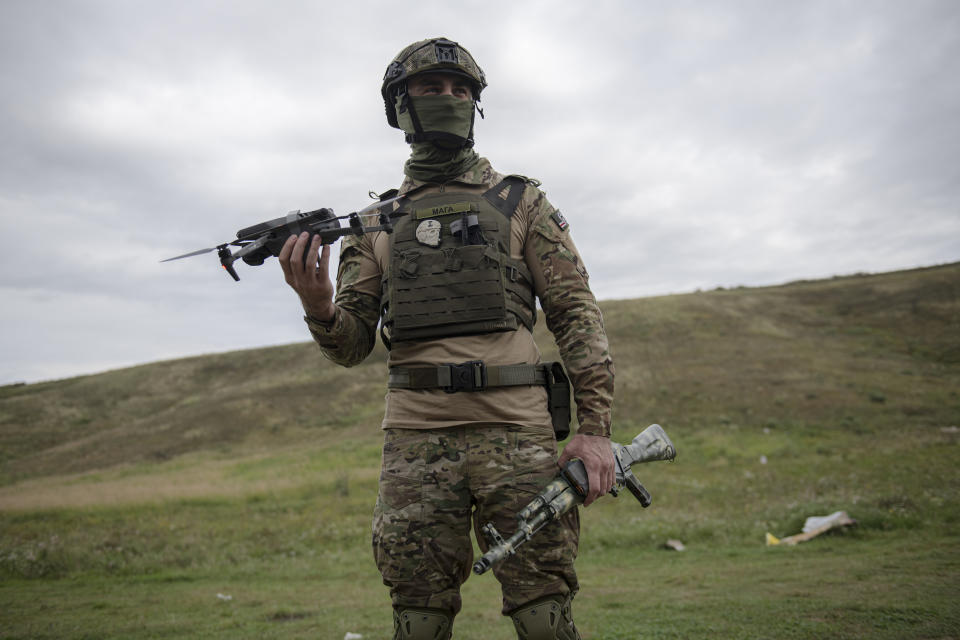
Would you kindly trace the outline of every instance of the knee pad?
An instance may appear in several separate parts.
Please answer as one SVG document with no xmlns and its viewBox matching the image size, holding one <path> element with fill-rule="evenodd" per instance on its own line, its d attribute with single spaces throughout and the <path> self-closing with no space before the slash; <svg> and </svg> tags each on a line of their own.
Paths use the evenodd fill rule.
<svg viewBox="0 0 960 640">
<path fill-rule="evenodd" d="M 524 605 L 513 611 L 510 615 L 515 627 L 519 640 L 582 640 L 572 620 L 571 603 L 571 598 L 557 595 L 541 598 Z"/>
<path fill-rule="evenodd" d="M 451 637 L 454 614 L 443 609 L 423 608 L 403 608 L 394 608 L 394 640 L 447 640 Z"/>
</svg>

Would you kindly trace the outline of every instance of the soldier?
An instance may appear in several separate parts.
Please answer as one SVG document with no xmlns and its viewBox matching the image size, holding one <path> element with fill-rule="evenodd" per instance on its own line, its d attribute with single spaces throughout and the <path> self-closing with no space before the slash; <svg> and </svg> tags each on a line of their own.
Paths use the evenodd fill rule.
<svg viewBox="0 0 960 640">
<path fill-rule="evenodd" d="M 614 484 L 614 462 L 609 442 L 614 371 L 600 312 L 588 285 L 588 275 L 562 214 L 548 202 L 535 179 L 499 173 L 473 150 L 474 121 L 486 77 L 467 49 L 445 38 L 432 38 L 407 46 L 388 66 L 381 89 L 389 124 L 404 131 L 412 150 L 400 189 L 381 195 L 383 201 L 398 193 L 406 197 L 383 205 L 395 215 L 395 232 L 343 238 L 335 293 L 327 272 L 331 249 L 305 233 L 288 239 L 279 257 L 285 279 L 301 298 L 308 327 L 326 357 L 346 367 L 359 363 L 373 350 L 378 326 L 390 357 L 382 467 L 373 525 L 373 552 L 394 607 L 395 640 L 451 638 L 453 619 L 461 607 L 460 588 L 472 566 L 471 528 L 490 521 L 500 530 L 511 529 L 516 512 L 559 470 L 554 425 L 562 431 L 568 419 L 558 390 L 567 386 L 558 363 L 543 363 L 531 333 L 539 301 L 574 389 L 580 427 L 559 462 L 580 457 L 587 467 L 590 489 L 584 505 L 589 505 Z M 578 543 L 579 517 L 575 510 L 547 526 L 515 555 L 493 568 L 502 588 L 503 608 L 523 640 L 579 639 L 569 606 L 579 587 L 573 565 Z"/>
</svg>

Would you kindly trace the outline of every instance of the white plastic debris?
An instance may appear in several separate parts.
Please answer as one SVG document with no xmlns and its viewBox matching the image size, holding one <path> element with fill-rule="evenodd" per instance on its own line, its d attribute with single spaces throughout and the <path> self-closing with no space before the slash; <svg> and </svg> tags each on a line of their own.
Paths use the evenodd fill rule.
<svg viewBox="0 0 960 640">
<path fill-rule="evenodd" d="M 768 532 L 766 534 L 766 546 L 783 545 L 791 546 L 801 542 L 807 541 L 831 529 L 842 526 L 857 524 L 845 511 L 838 511 L 827 516 L 811 516 L 806 519 L 802 532 L 782 539 L 777 538 Z"/>
<path fill-rule="evenodd" d="M 766 456 L 765 455 L 761 455 L 759 460 L 760 464 L 765 465 L 768 463 L 768 460 Z"/>
<path fill-rule="evenodd" d="M 216 596 L 219 600 L 224 601 L 229 601 L 233 600 L 232 595 L 217 593 Z"/>
<path fill-rule="evenodd" d="M 845 524 L 849 524 L 850 519 L 845 511 L 838 511 L 826 516 L 811 516 L 806 519 L 802 531 L 804 534 L 820 528 L 826 525 L 837 526 L 841 526 Z"/>
<path fill-rule="evenodd" d="M 360 634 L 351 632 L 347 632 L 344 637 L 344 640 L 361 640 L 363 636 Z"/>
<path fill-rule="evenodd" d="M 685 551 L 685 545 L 680 540 L 674 539 L 668 539 L 664 544 L 664 548 L 669 550 L 680 551 Z"/>
</svg>

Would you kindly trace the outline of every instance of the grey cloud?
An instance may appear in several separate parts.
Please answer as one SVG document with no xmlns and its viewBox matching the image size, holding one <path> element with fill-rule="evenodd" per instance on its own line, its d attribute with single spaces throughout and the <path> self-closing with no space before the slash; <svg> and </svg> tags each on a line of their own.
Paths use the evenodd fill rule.
<svg viewBox="0 0 960 640">
<path fill-rule="evenodd" d="M 477 125 L 478 147 L 500 170 L 536 176 L 570 221 L 599 297 L 623 298 L 722 286 L 765 284 L 858 271 L 878 271 L 951 261 L 960 255 L 960 86 L 947 75 L 960 55 L 960 8 L 950 0 L 905 3 L 631 2 L 478 2 L 407 9 L 400 16 L 391 3 L 248 2 L 132 3 L 113 0 L 42 3 L 9 0 L 0 11 L 0 234 L 18 239 L 4 253 L 0 290 L 13 311 L 4 320 L 0 381 L 55 377 L 160 358 L 306 339 L 296 298 L 283 284 L 275 260 L 259 268 L 241 267 L 242 283 L 230 282 L 211 255 L 160 265 L 163 258 L 227 240 L 239 228 L 298 209 L 332 206 L 341 214 L 367 203 L 366 192 L 396 186 L 407 151 L 398 132 L 386 127 L 378 94 L 381 75 L 389 59 L 409 41 L 438 34 L 461 39 L 483 64 L 491 83 L 482 100 L 488 117 Z"/>
</svg>

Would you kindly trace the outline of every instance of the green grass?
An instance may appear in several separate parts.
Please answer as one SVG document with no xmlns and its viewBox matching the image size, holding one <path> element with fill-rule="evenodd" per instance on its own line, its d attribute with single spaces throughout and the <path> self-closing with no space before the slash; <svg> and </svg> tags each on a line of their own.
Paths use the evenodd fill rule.
<svg viewBox="0 0 960 640">
<path fill-rule="evenodd" d="M 677 462 L 652 464 L 635 470 L 655 499 L 645 511 L 627 494 L 602 500 L 584 512 L 578 570 L 583 588 L 573 607 L 584 638 L 960 638 L 958 507 L 960 484 L 960 384 L 960 264 L 930 269 L 637 300 L 612 301 L 602 304 L 617 368 L 614 438 L 625 443 L 650 422 L 663 424 L 680 451 Z M 369 640 L 391 637 L 389 599 L 373 563 L 369 540 L 378 469 L 384 370 L 382 350 L 358 367 L 343 370 L 321 360 L 312 344 L 302 344 L 159 363 L 75 379 L 0 388 L 0 638 L 342 638 L 349 630 Z M 459 639 L 513 638 L 512 625 L 499 615 L 499 588 L 490 574 L 468 579 L 454 634 Z M 806 516 L 846 510 L 859 524 L 794 547 L 766 547 L 765 532 L 781 537 L 799 532 Z M 684 553 L 662 549 L 670 537 L 684 541 Z"/>
</svg>

